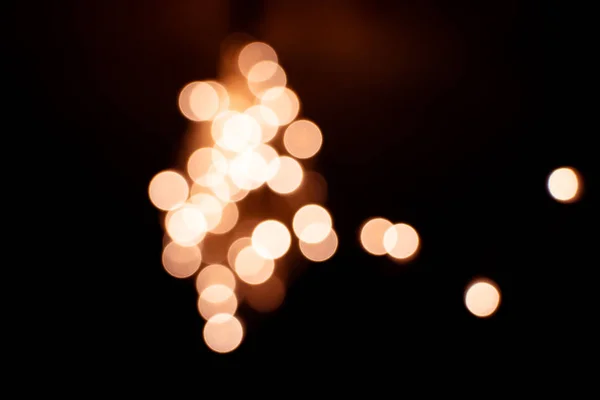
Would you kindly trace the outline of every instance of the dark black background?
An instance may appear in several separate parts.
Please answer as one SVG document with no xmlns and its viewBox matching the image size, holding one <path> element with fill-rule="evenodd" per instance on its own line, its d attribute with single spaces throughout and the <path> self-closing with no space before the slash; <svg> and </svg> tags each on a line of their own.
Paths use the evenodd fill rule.
<svg viewBox="0 0 600 400">
<path fill-rule="evenodd" d="M 147 367 L 162 372 L 177 366 L 210 367 L 246 367 L 264 362 L 291 367 L 323 362 L 361 369 L 374 367 L 365 358 L 398 365 L 420 360 L 477 369 L 507 364 L 516 367 L 534 363 L 563 369 L 569 360 L 585 360 L 595 352 L 596 290 L 593 277 L 599 261 L 592 251 L 597 230 L 591 222 L 596 179 L 593 173 L 596 135 L 593 37 L 588 10 L 548 1 L 449 2 L 297 1 L 233 2 L 167 1 L 20 3 L 12 13 L 14 53 L 9 59 L 5 85 L 16 90 L 6 111 L 17 121 L 12 136 L 26 140 L 13 155 L 12 168 L 22 174 L 23 196 L 31 201 L 37 222 L 28 224 L 18 239 L 29 249 L 16 267 L 28 284 L 23 296 L 32 328 L 27 337 L 65 357 L 92 364 L 109 359 L 113 368 Z M 188 124 L 177 110 L 177 93 L 188 81 L 216 78 L 220 43 L 230 32 L 243 31 L 273 45 L 303 105 L 303 115 L 317 122 L 324 133 L 324 145 L 316 166 L 328 182 L 328 201 L 341 243 L 337 254 L 327 263 L 310 265 L 290 284 L 284 305 L 277 312 L 261 316 L 240 308 L 248 333 L 241 347 L 230 355 L 216 355 L 204 347 L 193 282 L 176 280 L 165 273 L 161 265 L 162 234 L 158 214 L 147 198 L 147 184 L 157 171 L 175 166 Z M 358 244 L 357 233 L 362 222 L 373 215 L 411 223 L 421 235 L 423 249 L 416 261 L 403 266 L 366 254 Z M 471 279 L 482 274 L 496 281 L 502 290 L 503 302 L 495 317 L 482 321 L 470 315 L 463 305 L 463 291 Z M 579 204 L 564 205 L 551 200 L 544 186 L 550 170 L 567 164 L 582 172 L 586 191 Z"/>
</svg>

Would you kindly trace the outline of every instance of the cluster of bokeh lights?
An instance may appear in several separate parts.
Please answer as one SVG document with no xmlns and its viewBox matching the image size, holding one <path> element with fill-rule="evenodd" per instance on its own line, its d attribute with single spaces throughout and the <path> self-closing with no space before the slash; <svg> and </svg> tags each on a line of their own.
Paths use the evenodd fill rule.
<svg viewBox="0 0 600 400">
<path fill-rule="evenodd" d="M 269 191 L 273 196 L 290 197 L 315 184 L 314 176 L 324 179 L 315 171 L 310 171 L 304 163 L 311 161 L 321 149 L 324 137 L 317 123 L 307 119 L 299 119 L 301 104 L 296 93 L 288 87 L 287 77 L 273 48 L 262 42 L 239 43 L 226 59 L 232 66 L 219 81 L 192 81 L 180 91 L 178 102 L 181 113 L 198 128 L 201 145 L 193 148 L 181 170 L 170 169 L 157 173 L 150 182 L 148 192 L 151 202 L 161 211 L 166 234 L 162 255 L 163 266 L 171 276 L 182 279 L 194 277 L 198 297 L 197 310 L 206 321 L 203 336 L 208 347 L 219 354 L 236 350 L 243 340 L 245 329 L 238 313 L 240 302 L 245 301 L 257 311 L 270 312 L 280 305 L 285 294 L 283 278 L 276 275 L 294 243 L 305 260 L 322 263 L 334 255 L 338 247 L 338 238 L 330 212 L 318 201 L 307 201 L 295 207 L 292 218 L 278 217 L 277 207 L 259 201 L 258 205 L 275 215 L 271 217 L 245 218 L 249 211 L 243 205 L 251 192 Z M 375 256 L 386 256 L 399 263 L 409 262 L 417 256 L 421 247 L 421 240 L 415 228 L 406 223 L 393 223 L 381 216 L 365 221 L 360 230 L 359 241 L 365 251 Z M 485 318 L 494 314 L 500 303 L 500 289 L 491 279 L 481 278 L 468 283 L 464 296 L 465 307 L 475 316 Z M 548 192 L 559 202 L 568 203 L 577 200 L 580 190 L 580 176 L 573 168 L 556 169 L 548 178 Z"/>
</svg>

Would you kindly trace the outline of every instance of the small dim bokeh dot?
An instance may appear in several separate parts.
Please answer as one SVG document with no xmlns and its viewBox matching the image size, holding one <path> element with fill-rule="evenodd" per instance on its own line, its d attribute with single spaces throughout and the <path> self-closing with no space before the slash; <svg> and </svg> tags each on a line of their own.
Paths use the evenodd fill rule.
<svg viewBox="0 0 600 400">
<path fill-rule="evenodd" d="M 472 314 L 478 317 L 483 318 L 489 317 L 495 313 L 500 303 L 500 292 L 496 284 L 489 280 L 480 279 L 472 282 L 467 288 L 465 292 L 464 301 L 467 308 Z"/>
<path fill-rule="evenodd" d="M 563 167 L 555 170 L 549 175 L 547 182 L 547 187 L 550 194 L 557 201 L 565 203 L 570 203 L 578 200 L 580 196 L 581 186 L 581 179 L 579 173 L 574 168 L 568 167 Z"/>
</svg>

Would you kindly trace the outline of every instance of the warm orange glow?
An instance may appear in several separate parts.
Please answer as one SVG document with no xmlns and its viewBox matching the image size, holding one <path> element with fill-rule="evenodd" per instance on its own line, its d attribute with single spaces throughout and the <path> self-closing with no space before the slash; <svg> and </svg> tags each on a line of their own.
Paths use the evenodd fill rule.
<svg viewBox="0 0 600 400">
<path fill-rule="evenodd" d="M 563 203 L 570 203 L 579 199 L 580 191 L 580 182 L 581 180 L 578 173 L 574 168 L 568 167 L 563 167 L 555 170 L 549 175 L 547 185 L 550 195 L 556 200 Z"/>
<path fill-rule="evenodd" d="M 243 47 L 238 56 L 238 64 L 240 72 L 243 76 L 247 78 L 253 66 L 262 61 L 270 61 L 276 63 L 278 62 L 278 58 L 274 49 L 266 43 L 260 42 L 252 42 Z"/>
<path fill-rule="evenodd" d="M 205 342 L 210 349 L 218 353 L 228 353 L 236 349 L 241 344 L 244 334 L 243 328 L 239 320 L 233 315 L 225 313 L 213 315 L 206 323 L 204 329 L 203 335 Z"/>
<path fill-rule="evenodd" d="M 389 255 L 396 259 L 403 260 L 407 260 L 415 255 L 420 246 L 420 241 L 417 231 L 411 226 L 405 223 L 401 223 L 392 226 L 387 229 L 384 235 L 384 239 L 383 241 L 384 247 Z"/>
<path fill-rule="evenodd" d="M 286 150 L 293 156 L 300 159 L 307 159 L 313 157 L 320 149 L 323 141 L 321 131 L 317 125 L 314 122 L 306 120 L 297 120 L 290 124 L 285 130 L 283 139 Z"/>
<path fill-rule="evenodd" d="M 245 294 L 245 300 L 251 308 L 259 312 L 267 313 L 276 310 L 283 302 L 285 295 L 285 287 L 282 281 L 277 276 L 273 276 L 265 282 L 259 285 L 251 286 Z"/>
<path fill-rule="evenodd" d="M 269 108 L 274 112 L 277 117 L 278 122 L 281 127 L 292 122 L 297 116 L 300 110 L 300 103 L 298 97 L 291 89 L 284 87 L 274 87 L 265 91 L 260 98 L 260 104 Z"/>
<path fill-rule="evenodd" d="M 266 220 L 257 225 L 253 231 L 251 239 L 252 241 L 252 247 L 264 258 L 273 260 L 281 257 L 286 254 L 290 247 L 291 243 L 291 236 L 286 226 L 281 222 L 274 220 Z"/>
<path fill-rule="evenodd" d="M 261 284 L 270 278 L 274 271 L 274 261 L 271 259 L 266 259 L 259 254 L 251 245 L 240 250 L 235 259 L 235 272 L 241 280 L 249 284 L 254 285 Z"/>
<path fill-rule="evenodd" d="M 224 313 L 233 315 L 237 311 L 238 303 L 237 298 L 232 289 L 225 285 L 219 284 L 215 284 L 204 289 L 199 296 L 197 304 L 198 310 L 202 317 L 207 320 L 217 314 Z"/>
<path fill-rule="evenodd" d="M 371 254 L 379 256 L 388 253 L 384 245 L 384 237 L 385 233 L 392 225 L 392 223 L 386 219 L 382 218 L 373 218 L 366 222 L 361 229 L 360 234 L 360 241 L 364 249 Z M 393 237 L 389 239 L 393 241 Z"/>
<path fill-rule="evenodd" d="M 174 171 L 166 170 L 155 175 L 150 182 L 148 191 L 149 197 L 153 205 L 159 209 L 165 211 L 173 210 L 179 207 L 185 203 L 189 194 L 189 187 L 187 182 L 182 175 Z"/>
<path fill-rule="evenodd" d="M 301 239 L 299 242 L 299 247 L 303 255 L 309 260 L 315 262 L 322 262 L 327 260 L 331 258 L 335 253 L 337 249 L 338 245 L 338 238 L 336 232 L 332 229 L 331 229 L 328 236 L 322 241 L 314 244 L 310 243 L 303 242 Z"/>
<path fill-rule="evenodd" d="M 278 160 L 279 167 L 276 174 L 272 178 L 267 181 L 267 184 L 272 191 L 279 194 L 289 194 L 297 190 L 302 183 L 303 177 L 303 170 L 301 165 L 297 161 L 290 157 L 285 156 L 281 156 Z"/>
<path fill-rule="evenodd" d="M 302 241 L 308 244 L 315 244 L 324 241 L 330 233 L 333 225 L 331 216 L 327 210 L 321 206 L 316 204 L 309 204 L 299 209 L 294 216 L 293 221 L 293 229 L 296 236 Z"/>
<path fill-rule="evenodd" d="M 235 290 L 236 282 L 233 272 L 228 268 L 219 264 L 212 264 L 201 269 L 196 278 L 196 289 L 198 294 L 200 294 L 207 288 L 214 285 L 222 285 L 226 286 L 232 290 Z"/>
<path fill-rule="evenodd" d="M 468 310 L 474 315 L 481 318 L 485 318 L 490 316 L 495 313 L 500 303 L 500 292 L 496 284 L 489 280 L 476 280 L 470 284 L 465 292 L 464 302 Z"/>
<path fill-rule="evenodd" d="M 178 243 L 171 242 L 164 247 L 162 255 L 162 262 L 165 269 L 171 276 L 178 278 L 187 278 L 196 273 L 200 266 L 202 261 L 202 257 L 200 249 L 196 246 L 184 247 L 177 244 Z"/>
</svg>

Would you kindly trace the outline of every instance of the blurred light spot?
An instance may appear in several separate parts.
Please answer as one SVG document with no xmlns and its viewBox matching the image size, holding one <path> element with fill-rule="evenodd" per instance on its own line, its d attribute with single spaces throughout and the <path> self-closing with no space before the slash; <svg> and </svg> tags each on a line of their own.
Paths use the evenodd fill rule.
<svg viewBox="0 0 600 400">
<path fill-rule="evenodd" d="M 219 100 L 219 104 L 216 112 L 213 116 L 225 111 L 229 108 L 230 103 L 230 99 L 229 94 L 226 88 L 221 84 L 215 81 L 206 81 L 205 83 L 209 85 L 214 89 L 218 96 Z"/>
<path fill-rule="evenodd" d="M 303 170 L 301 165 L 293 158 L 286 156 L 281 156 L 279 159 L 279 167 L 277 173 L 272 178 L 267 181 L 269 188 L 276 193 L 281 194 L 288 194 L 293 192 L 299 188 L 302 182 L 303 176 Z"/>
<path fill-rule="evenodd" d="M 323 141 L 321 131 L 317 125 L 311 121 L 305 120 L 298 120 L 291 123 L 285 130 L 283 139 L 286 150 L 293 156 L 300 159 L 307 159 L 312 157 L 320 150 Z"/>
<path fill-rule="evenodd" d="M 291 89 L 284 87 L 274 87 L 264 91 L 260 98 L 260 104 L 269 108 L 275 113 L 279 125 L 282 126 L 289 124 L 296 118 L 300 110 L 300 103 L 298 97 Z"/>
<path fill-rule="evenodd" d="M 237 311 L 238 303 L 237 298 L 232 289 L 225 285 L 220 284 L 216 284 L 206 287 L 199 296 L 197 304 L 198 310 L 202 317 L 207 320 L 215 315 L 223 313 L 233 315 Z"/>
<path fill-rule="evenodd" d="M 387 251 L 384 245 L 384 236 L 387 230 L 392 227 L 392 223 L 386 219 L 382 218 L 373 218 L 366 222 L 363 226 L 360 232 L 360 241 L 364 249 L 369 253 L 377 256 L 386 254 Z M 394 238 L 390 236 L 390 240 L 394 240 Z"/>
<path fill-rule="evenodd" d="M 580 192 L 580 177 L 576 170 L 570 167 L 563 167 L 555 170 L 549 175 L 547 183 L 548 190 L 551 196 L 557 201 L 565 203 L 570 203 L 578 200 Z"/>
<path fill-rule="evenodd" d="M 234 203 L 227 203 L 223 209 L 221 219 L 218 225 L 209 232 L 216 234 L 223 234 L 228 232 L 236 226 L 239 216 L 239 211 L 237 205 Z"/>
<path fill-rule="evenodd" d="M 215 143 L 225 150 L 231 150 L 226 147 L 224 136 L 224 128 L 226 123 L 232 118 L 240 114 L 239 112 L 231 110 L 227 110 L 218 114 L 214 119 L 211 125 L 211 135 Z"/>
<path fill-rule="evenodd" d="M 205 342 L 210 349 L 218 353 L 227 353 L 236 349 L 240 344 L 244 335 L 244 330 L 239 320 L 233 315 L 225 313 L 213 315 L 207 322 L 204 327 L 203 335 Z"/>
<path fill-rule="evenodd" d="M 218 226 L 221 220 L 223 210 L 223 206 L 221 202 L 215 197 L 209 194 L 203 193 L 193 195 L 188 202 L 197 206 L 204 216 L 206 221 L 206 230 L 209 231 L 213 229 Z"/>
<path fill-rule="evenodd" d="M 283 302 L 285 295 L 285 287 L 281 280 L 276 276 L 274 276 L 262 284 L 250 286 L 245 295 L 245 300 L 251 308 L 259 312 L 267 313 L 276 310 Z"/>
<path fill-rule="evenodd" d="M 166 228 L 167 232 L 173 241 L 182 246 L 191 246 L 196 245 L 202 241 L 207 231 L 207 221 L 202 211 L 198 206 L 191 204 L 185 204 L 180 208 L 167 215 Z"/>
<path fill-rule="evenodd" d="M 264 144 L 272 140 L 276 135 L 278 131 L 279 127 L 279 121 L 274 111 L 267 107 L 259 104 L 260 105 L 255 105 L 247 109 L 244 113 L 254 118 L 261 127 L 262 135 L 261 139 Z"/>
<path fill-rule="evenodd" d="M 212 264 L 201 269 L 196 278 L 196 289 L 198 294 L 201 294 L 207 287 L 215 285 L 222 285 L 226 286 L 232 290 L 235 290 L 236 282 L 233 272 L 228 268 L 219 264 Z"/>
<path fill-rule="evenodd" d="M 167 170 L 160 172 L 154 176 L 150 182 L 148 191 L 149 197 L 154 206 L 161 210 L 167 211 L 176 209 L 185 203 L 189 194 L 189 187 L 187 182 L 182 175 L 174 171 Z"/>
<path fill-rule="evenodd" d="M 278 59 L 277 55 L 274 49 L 266 43 L 260 42 L 252 42 L 243 47 L 238 56 L 238 64 L 240 72 L 243 76 L 247 78 L 253 66 L 262 61 L 269 61 L 277 63 Z"/>
<path fill-rule="evenodd" d="M 414 228 L 408 224 L 400 223 L 401 224 L 396 224 L 388 228 L 384 234 L 384 239 L 383 241 L 384 247 L 390 256 L 397 259 L 404 260 L 411 258 L 418 251 L 420 244 L 420 240 L 418 234 Z"/>
<path fill-rule="evenodd" d="M 230 163 L 229 175 L 234 184 L 242 189 L 248 190 L 252 190 L 256 189 L 265 183 L 270 171 L 269 166 L 263 157 L 257 152 L 250 150 L 237 155 Z"/>
<path fill-rule="evenodd" d="M 252 245 L 251 237 L 243 237 L 236 239 L 230 246 L 227 255 L 227 260 L 231 268 L 235 270 L 235 263 L 238 253 L 243 249 L 247 247 Z"/>
<path fill-rule="evenodd" d="M 221 105 L 221 100 L 219 99 L 219 95 L 213 86 L 205 82 L 196 82 L 192 87 L 189 93 L 189 110 L 193 116 L 192 121 L 207 121 L 213 118 L 219 112 L 219 108 Z M 181 102 L 186 101 L 180 95 L 180 108 L 183 115 L 185 116 L 184 109 L 181 105 Z"/>
<path fill-rule="evenodd" d="M 278 172 L 280 167 L 280 161 L 279 156 L 276 150 L 272 146 L 263 143 L 258 146 L 254 151 L 262 157 L 266 164 L 265 176 L 262 176 L 263 181 L 267 181 L 274 178 Z"/>
<path fill-rule="evenodd" d="M 184 86 L 181 90 L 178 97 L 178 103 L 179 109 L 183 116 L 189 120 L 194 121 L 199 121 L 191 109 L 191 105 L 190 100 L 192 91 L 198 82 L 191 82 Z"/>
<path fill-rule="evenodd" d="M 495 284 L 488 280 L 476 280 L 470 284 L 465 293 L 464 301 L 467 308 L 473 315 L 482 318 L 488 317 L 495 313 L 500 303 L 500 294 L 499 290 Z"/>
<path fill-rule="evenodd" d="M 246 114 L 236 113 L 238 114 L 229 116 L 223 124 L 222 134 L 217 141 L 218 145 L 223 148 L 238 153 L 255 147 L 261 142 L 262 138 L 261 127 L 257 121 L 251 116 Z"/>
<path fill-rule="evenodd" d="M 270 61 L 261 61 L 253 66 L 248 75 L 248 87 L 255 96 L 260 98 L 268 89 L 275 88 L 279 88 L 283 90 L 287 83 L 287 77 L 284 70 L 277 63 Z"/>
<path fill-rule="evenodd" d="M 324 241 L 330 233 L 333 225 L 331 216 L 327 210 L 321 206 L 316 204 L 310 204 L 302 207 L 295 213 L 293 220 L 293 230 L 297 237 L 302 241 L 309 244 L 315 244 Z"/>
<path fill-rule="evenodd" d="M 178 243 L 171 242 L 164 247 L 162 255 L 162 263 L 166 271 L 172 276 L 178 278 L 187 278 L 193 275 L 199 268 L 202 261 L 202 257 L 200 249 L 196 246 L 184 247 L 177 244 Z"/>
<path fill-rule="evenodd" d="M 248 246 L 239 251 L 235 259 L 235 270 L 239 278 L 248 284 L 255 285 L 261 284 L 269 279 L 272 275 L 274 271 L 274 261 L 271 259 L 267 259 L 261 256 L 252 246 Z"/>
<path fill-rule="evenodd" d="M 309 260 L 315 262 L 322 262 L 327 260 L 331 258 L 335 253 L 337 249 L 338 245 L 338 238 L 336 232 L 331 228 L 329 235 L 322 241 L 318 243 L 313 244 L 304 242 L 301 239 L 299 242 L 299 246 L 300 250 L 305 257 Z"/>
<path fill-rule="evenodd" d="M 205 187 L 212 187 L 222 183 L 227 173 L 228 167 L 228 162 L 221 152 L 213 148 L 204 148 L 196 149 L 188 159 L 187 168 L 188 174 L 193 181 L 198 184 Z"/>
<path fill-rule="evenodd" d="M 291 236 L 286 226 L 281 222 L 274 220 L 267 220 L 258 224 L 253 231 L 252 236 L 252 245 L 258 254 L 267 259 L 277 259 L 286 254 L 290 247 L 291 243 Z"/>
</svg>

